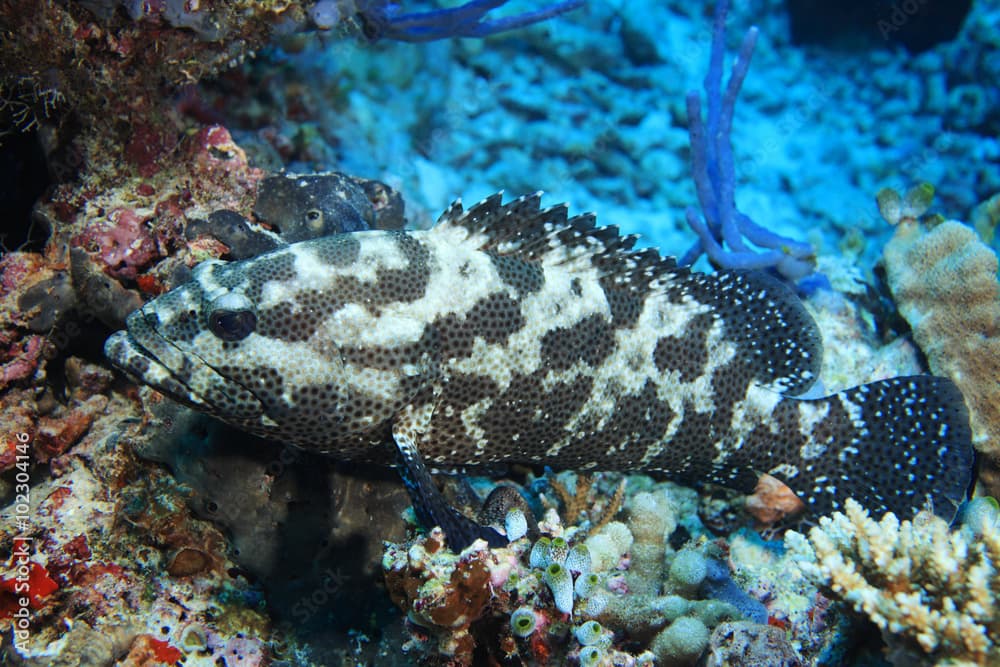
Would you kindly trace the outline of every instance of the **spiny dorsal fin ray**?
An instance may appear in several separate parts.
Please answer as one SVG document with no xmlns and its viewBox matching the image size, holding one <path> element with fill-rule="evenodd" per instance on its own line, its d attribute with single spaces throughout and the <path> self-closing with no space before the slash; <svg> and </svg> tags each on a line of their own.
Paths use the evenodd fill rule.
<svg viewBox="0 0 1000 667">
<path fill-rule="evenodd" d="M 654 249 L 632 250 L 638 238 L 635 234 L 622 236 L 616 226 L 597 227 L 594 214 L 586 213 L 570 217 L 565 203 L 542 209 L 540 205 L 541 193 L 535 192 L 502 205 L 502 193 L 493 194 L 464 211 L 460 200 L 455 201 L 439 218 L 438 225 L 454 225 L 466 228 L 470 234 L 483 236 L 481 249 L 532 262 L 539 262 L 552 253 L 567 260 L 585 255 L 598 270 L 606 287 L 644 294 L 657 278 L 677 270 L 674 258 L 662 258 Z"/>
</svg>

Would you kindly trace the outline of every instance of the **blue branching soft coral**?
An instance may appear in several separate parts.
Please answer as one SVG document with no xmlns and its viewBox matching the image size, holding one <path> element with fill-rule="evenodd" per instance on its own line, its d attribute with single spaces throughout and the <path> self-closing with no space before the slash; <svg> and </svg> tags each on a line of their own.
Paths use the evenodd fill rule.
<svg viewBox="0 0 1000 667">
<path fill-rule="evenodd" d="M 811 245 L 775 234 L 755 223 L 737 209 L 734 198 L 735 173 L 730 135 L 734 110 L 738 94 L 748 70 L 758 33 L 756 27 L 750 28 L 745 36 L 724 93 L 722 89 L 722 74 L 725 42 L 724 37 L 725 18 L 728 11 L 728 0 L 720 0 L 716 6 L 709 69 L 704 82 L 707 101 L 707 121 L 702 118 L 699 91 L 690 91 L 687 96 L 687 109 L 692 157 L 692 169 L 703 217 L 691 206 L 686 211 L 687 222 L 700 239 L 681 259 L 681 264 L 691 264 L 704 253 L 716 267 L 734 269 L 761 269 L 772 268 L 788 280 L 797 280 L 812 273 L 814 251 Z M 747 241 L 764 250 L 760 252 L 747 245 Z"/>
<path fill-rule="evenodd" d="M 480 38 L 539 22 L 582 6 L 585 0 L 567 0 L 543 6 L 536 10 L 492 21 L 484 21 L 483 17 L 490 11 L 505 4 L 509 0 L 474 0 L 453 8 L 418 13 L 398 14 L 399 4 L 386 0 L 358 0 L 356 18 L 361 22 L 363 32 L 370 40 L 387 39 L 408 42 L 424 42 L 455 37 L 469 37 Z"/>
</svg>

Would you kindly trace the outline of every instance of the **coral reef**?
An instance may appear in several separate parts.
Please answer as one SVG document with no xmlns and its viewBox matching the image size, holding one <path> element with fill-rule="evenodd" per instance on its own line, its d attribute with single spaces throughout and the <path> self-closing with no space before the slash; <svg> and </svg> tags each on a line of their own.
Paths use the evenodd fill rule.
<svg viewBox="0 0 1000 667">
<path fill-rule="evenodd" d="M 628 523 L 610 522 L 585 537 L 588 520 L 576 525 L 563 525 L 551 509 L 539 527 L 548 533 L 532 543 L 524 537 L 503 548 L 489 548 L 480 540 L 457 555 L 447 549 L 437 531 L 403 544 L 387 543 L 383 563 L 390 594 L 406 613 L 414 631 L 410 646 L 421 660 L 432 662 L 443 655 L 454 665 L 475 664 L 485 656 L 517 658 L 527 664 L 548 664 L 574 658 L 582 664 L 635 664 L 692 665 L 708 649 L 711 632 L 725 620 L 745 618 L 766 622 L 767 612 L 732 580 L 724 546 L 703 538 L 676 552 L 669 543 L 681 520 L 693 527 L 694 493 L 663 482 L 631 495 Z"/>
<path fill-rule="evenodd" d="M 969 408 L 974 445 L 984 458 L 984 468 L 981 478 L 989 495 L 1000 495 L 1000 384 L 996 381 L 1000 374 L 1000 285 L 997 278 L 998 264 L 997 255 L 980 240 L 973 229 L 954 220 L 931 226 L 910 216 L 901 220 L 883 254 L 887 281 L 900 312 L 912 327 L 914 340 L 926 356 L 932 372 L 952 378 L 962 392 Z"/>
<path fill-rule="evenodd" d="M 162 397 L 121 383 L 97 359 L 108 326 L 116 326 L 149 295 L 177 284 L 198 261 L 244 250 L 256 238 L 283 239 L 252 220 L 263 171 L 254 169 L 223 127 L 209 126 L 184 138 L 170 161 L 159 162 L 156 172 L 133 175 L 101 190 L 59 186 L 35 209 L 50 235 L 44 253 L 12 252 L 0 257 L 0 333 L 3 369 L 0 414 L 8 427 L 0 454 L 0 490 L 25 493 L 32 499 L 24 530 L 5 532 L 0 548 L 5 563 L 0 578 L 7 582 L 17 576 L 16 561 L 5 564 L 18 538 L 28 537 L 33 580 L 32 633 L 4 649 L 11 660 L 32 666 L 86 661 L 102 664 L 121 657 L 137 665 L 178 655 L 250 667 L 297 651 L 297 637 L 319 626 L 371 628 L 392 609 L 386 595 L 375 595 L 379 540 L 390 535 L 380 526 L 398 523 L 400 484 L 335 470 L 326 462 L 312 465 L 295 457 L 276 456 L 270 447 L 219 448 L 214 432 L 166 409 Z M 366 198 L 368 216 L 375 224 L 401 214 L 394 192 L 378 183 L 355 178 L 349 182 Z M 366 604 L 350 607 L 351 614 L 333 614 L 326 605 L 334 595 L 364 596 Z M 247 224 L 247 241 L 226 233 L 234 216 Z M 135 452 L 173 465 L 173 477 L 156 464 L 135 458 Z M 348 565 L 328 556 L 339 549 L 356 557 Z M 278 559 L 286 548 L 302 555 L 301 563 Z M 261 609 L 265 593 L 280 630 Z M 12 628 L 16 618 L 4 614 L 0 628 Z M 381 511 L 389 514 L 377 525 L 369 521 Z M 293 196 L 284 201 L 292 211 L 299 202 Z M 287 640 L 271 643 L 272 631 Z M 307 193 L 322 198 L 322 186 Z"/>
<path fill-rule="evenodd" d="M 93 394 L 106 404 L 80 439 L 65 451 L 53 452 L 44 467 L 38 462 L 18 469 L 31 484 L 24 494 L 31 506 L 17 532 L 4 532 L 0 548 L 12 557 L 0 568 L 0 581 L 18 579 L 21 564 L 30 567 L 32 596 L 30 632 L 17 623 L 16 600 L 0 594 L 4 611 L 0 616 L 0 626 L 16 640 L 4 646 L 5 658 L 23 665 L 106 664 L 126 656 L 129 664 L 146 664 L 154 658 L 175 661 L 196 651 L 212 660 L 243 656 L 235 665 L 263 665 L 270 653 L 265 644 L 270 624 L 255 608 L 256 593 L 245 578 L 227 576 L 235 564 L 227 557 L 223 535 L 209 524 L 194 519 L 186 508 L 186 491 L 160 469 L 139 463 L 121 442 L 142 427 L 136 421 L 122 423 L 121 417 L 131 414 L 131 403 L 125 396 Z M 107 391 L 97 370 L 85 365 L 71 375 L 81 383 L 72 389 L 80 397 L 94 390 Z M 40 430 L 27 425 L 24 432 L 30 451 L 39 443 Z M 199 646 L 190 643 L 195 629 L 205 641 Z"/>
<path fill-rule="evenodd" d="M 157 172 L 145 175 L 135 174 L 99 191 L 67 185 L 58 187 L 35 208 L 35 220 L 46 229 L 49 239 L 44 255 L 15 254 L 8 256 L 9 272 L 20 271 L 17 265 L 28 260 L 39 266 L 31 272 L 30 289 L 18 293 L 16 324 L 53 337 L 73 321 L 77 332 L 65 332 L 70 340 L 80 333 L 79 324 L 98 320 L 109 327 L 119 326 L 127 314 L 142 303 L 142 295 L 157 294 L 184 277 L 186 270 L 200 261 L 227 253 L 226 246 L 204 238 L 185 238 L 186 225 L 222 208 L 250 216 L 257 185 L 265 174 L 249 165 L 245 155 L 222 126 L 209 126 L 183 139 L 169 162 L 159 161 Z"/>
<path fill-rule="evenodd" d="M 0 28 L 5 36 L 0 47 L 0 87 L 7 105 L 14 105 L 24 118 L 21 127 L 38 122 L 47 128 L 47 149 L 55 166 L 62 170 L 63 180 L 82 168 L 94 176 L 136 170 L 146 173 L 157 170 L 157 163 L 176 150 L 184 124 L 167 98 L 172 91 L 236 64 L 269 41 L 282 20 L 305 23 L 305 14 L 299 2 L 242 0 L 235 2 L 44 2 L 14 0 L 0 4 Z M 115 11 L 118 5 L 126 5 L 129 11 Z M 108 160 L 107 155 L 121 156 L 123 160 Z"/>
<path fill-rule="evenodd" d="M 201 259 L 248 257 L 288 240 L 288 229 L 330 231 L 328 211 L 343 210 L 324 185 L 351 190 L 349 205 L 365 225 L 395 229 L 403 224 L 402 198 L 382 182 L 406 192 L 409 224 L 425 224 L 451 196 L 550 189 L 670 252 L 692 240 L 678 212 L 707 186 L 708 201 L 730 201 L 738 168 L 743 210 L 766 226 L 763 249 L 807 230 L 815 248 L 855 250 L 820 258 L 838 292 L 864 289 L 854 278 L 886 232 L 865 202 L 884 180 L 932 178 L 949 211 L 967 211 L 980 234 L 995 233 L 998 189 L 997 8 L 977 2 L 958 39 L 916 57 L 880 51 L 800 51 L 786 41 L 778 2 L 732 7 L 733 23 L 761 22 L 761 43 L 739 104 L 750 121 L 718 134 L 729 123 L 754 44 L 745 42 L 727 89 L 722 88 L 723 41 L 701 30 L 705 7 L 681 2 L 589 3 L 552 30 L 538 25 L 515 38 L 399 46 L 389 43 L 491 33 L 540 20 L 583 3 L 553 1 L 507 19 L 484 18 L 504 1 L 450 2 L 452 9 L 403 14 L 394 3 L 293 0 L 69 0 L 0 2 L 0 133 L 25 129 L 42 147 L 53 185 L 36 208 L 35 222 L 48 237 L 43 253 L 5 252 L 0 258 L 0 494 L 5 505 L 0 533 L 0 661 L 39 667 L 56 664 L 199 665 L 412 664 L 413 660 L 546 664 L 850 664 L 871 624 L 855 618 L 885 618 L 884 638 L 898 664 L 995 662 L 996 533 L 996 506 L 974 500 L 955 532 L 926 517 L 873 531 L 871 519 L 839 515 L 818 527 L 843 535 L 790 549 L 754 534 L 736 496 L 617 476 L 562 474 L 524 484 L 529 507 L 494 517 L 515 542 L 508 548 L 449 553 L 434 534 L 406 542 L 398 518 L 407 497 L 395 478 L 281 450 L 205 421 L 111 374 L 99 355 L 104 336 L 144 300 L 180 282 Z M 920 197 L 885 199 L 906 249 L 896 260 L 900 302 L 934 371 L 965 379 L 982 451 L 995 451 L 994 416 L 996 267 L 965 228 L 929 226 Z M 824 383 L 843 386 L 919 368 L 907 339 L 879 348 L 867 313 L 837 293 L 823 292 L 809 299 L 825 331 Z M 733 238 L 758 246 L 747 230 L 763 233 L 732 204 L 729 228 L 712 229 L 712 208 L 702 200 L 701 234 L 736 264 Z M 711 48 L 708 118 L 695 142 L 701 109 L 685 114 L 683 94 L 695 81 Z M 751 512 L 771 525 L 796 512 L 786 488 L 767 487 Z M 281 168 L 325 173 L 307 178 L 316 200 L 270 198 L 297 177 L 267 175 Z M 18 636 L 19 580 L 29 584 L 30 639 Z M 701 163 L 697 194 L 683 173 L 688 140 Z M 15 521 L 23 477 L 31 480 L 27 530 Z M 877 547 L 895 539 L 887 558 L 910 578 L 888 580 Z M 364 51 L 334 40 L 352 31 L 382 42 Z M 397 603 L 412 616 L 405 626 L 381 582 L 383 563 Z M 851 565 L 860 602 L 835 585 Z M 792 565 L 807 551 L 812 563 L 810 584 Z M 950 552 L 958 571 L 929 582 Z M 986 489 L 1000 493 L 1000 473 L 986 465 Z M 295 32 L 311 25 L 331 32 L 316 37 Z M 330 169 L 381 179 L 332 176 Z M 976 282 L 958 280 L 971 264 Z"/>
<path fill-rule="evenodd" d="M 926 511 L 909 521 L 900 522 L 891 512 L 875 522 L 857 502 L 850 500 L 843 512 L 824 519 L 806 537 L 797 533 L 786 534 L 786 542 L 797 557 L 798 567 L 821 586 L 826 594 L 870 618 L 878 626 L 889 649 L 889 659 L 896 665 L 943 665 L 994 664 L 1000 657 L 996 639 L 1000 634 L 1000 568 L 1000 523 L 994 506 L 991 520 L 976 522 L 976 533 L 966 528 L 950 530 L 946 522 Z"/>
<path fill-rule="evenodd" d="M 0 7 L 0 133 L 9 127 L 25 130 L 41 126 L 46 130 L 48 153 L 66 178 L 82 168 L 91 178 L 112 177 L 134 170 L 148 174 L 176 149 L 180 138 L 191 123 L 179 113 L 178 105 L 201 120 L 214 115 L 199 104 L 192 85 L 233 67 L 280 36 L 313 27 L 328 29 L 342 24 L 357 25 L 365 37 L 421 42 L 454 36 L 481 37 L 537 23 L 579 7 L 583 0 L 568 0 L 493 21 L 481 21 L 485 14 L 506 2 L 476 0 L 451 9 L 400 15 L 397 3 L 372 0 L 354 3 L 308 0 L 166 1 L 87 0 L 37 3 L 32 0 L 10 0 Z M 183 88 L 193 98 L 179 105 L 170 104 L 169 97 Z M 122 154 L 125 160 L 107 160 L 104 156 Z"/>
</svg>

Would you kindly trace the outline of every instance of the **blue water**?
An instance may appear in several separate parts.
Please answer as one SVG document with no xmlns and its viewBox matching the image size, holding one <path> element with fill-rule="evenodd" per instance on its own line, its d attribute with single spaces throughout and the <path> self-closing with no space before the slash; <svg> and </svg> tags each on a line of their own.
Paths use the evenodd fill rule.
<svg viewBox="0 0 1000 667">
<path fill-rule="evenodd" d="M 511 196 L 544 189 L 550 203 L 568 201 L 574 211 L 595 211 L 603 224 L 616 224 L 669 254 L 681 254 L 694 239 L 683 218 L 684 207 L 697 203 L 690 174 L 685 93 L 700 86 L 708 65 L 712 3 L 637 1 L 588 3 L 585 7 L 534 26 L 489 38 L 410 44 L 382 41 L 371 45 L 332 31 L 293 54 L 279 49 L 264 55 L 258 66 L 283 65 L 270 91 L 275 97 L 304 95 L 315 117 L 303 122 L 273 115 L 267 120 L 288 135 L 308 136 L 308 149 L 292 157 L 292 170 L 335 169 L 386 181 L 402 190 L 412 224 L 425 227 L 456 196 L 470 203 L 502 188 Z M 921 179 L 933 183 L 938 193 L 934 209 L 947 217 L 967 220 L 974 205 L 1000 190 L 998 130 L 1000 126 L 1000 10 L 995 3 L 977 2 L 956 38 L 916 55 L 875 35 L 834 45 L 794 46 L 784 2 L 736 3 L 727 20 L 727 69 L 746 30 L 756 24 L 761 33 L 736 111 L 732 135 L 737 173 L 737 205 L 753 219 L 776 232 L 814 242 L 822 255 L 838 255 L 849 232 L 863 268 L 871 265 L 889 231 L 874 206 L 874 193 L 884 185 L 903 190 Z M 494 13 L 512 14 L 532 4 L 514 2 Z M 428 3 L 405 3 L 407 12 L 430 8 Z M 296 80 L 308 89 L 304 94 L 287 88 Z"/>
</svg>

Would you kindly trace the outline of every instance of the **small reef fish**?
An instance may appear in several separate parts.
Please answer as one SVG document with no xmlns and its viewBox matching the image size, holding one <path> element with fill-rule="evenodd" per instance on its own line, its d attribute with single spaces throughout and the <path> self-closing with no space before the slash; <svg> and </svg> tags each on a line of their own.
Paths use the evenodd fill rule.
<svg viewBox="0 0 1000 667">
<path fill-rule="evenodd" d="M 815 323 L 791 290 L 763 273 L 732 271 L 704 274 L 683 268 L 611 227 L 596 227 L 593 215 L 568 216 L 565 204 L 542 209 L 538 193 L 503 204 L 499 193 L 466 210 L 456 201 L 432 229 L 421 231 L 362 231 L 302 241 L 245 261 L 201 263 L 190 281 L 145 304 L 106 342 L 105 353 L 120 368 L 173 399 L 255 434 L 346 459 L 398 463 L 420 521 L 441 526 L 454 546 L 481 536 L 498 545 L 500 533 L 473 523 L 447 504 L 426 469 L 517 462 L 567 469 L 644 471 L 687 482 L 713 482 L 750 493 L 763 472 L 783 480 L 815 514 L 829 513 L 851 496 L 874 510 L 909 516 L 925 505 L 951 520 L 970 483 L 973 457 L 965 401 L 949 379 L 930 376 L 901 377 L 867 384 L 819 399 L 796 398 L 815 382 L 821 362 L 821 338 Z"/>
</svg>

